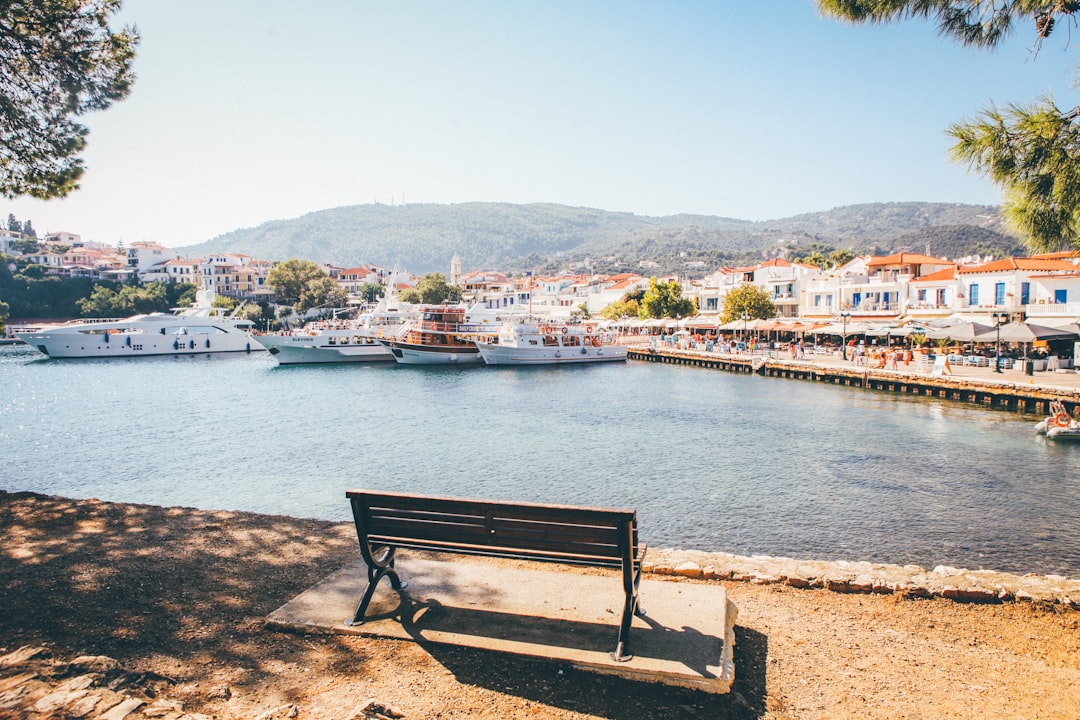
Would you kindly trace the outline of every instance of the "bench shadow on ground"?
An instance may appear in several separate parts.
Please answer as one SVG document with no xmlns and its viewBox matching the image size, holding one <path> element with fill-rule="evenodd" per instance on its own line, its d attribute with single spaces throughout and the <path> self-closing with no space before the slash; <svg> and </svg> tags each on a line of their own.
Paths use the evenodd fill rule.
<svg viewBox="0 0 1080 720">
<path fill-rule="evenodd" d="M 515 615 L 482 609 L 445 608 L 436 603 L 404 599 L 392 614 L 415 642 L 463 683 L 573 711 L 618 720 L 679 717 L 718 717 L 745 720 L 763 717 L 766 711 L 765 671 L 768 648 L 766 635 L 736 625 L 735 682 L 730 693 L 721 695 L 645 681 L 622 678 L 574 668 L 569 664 L 527 658 L 511 653 L 454 646 L 429 640 L 430 636 L 443 633 L 475 635 L 528 643 L 541 643 L 557 636 L 561 645 L 576 650 L 588 651 L 614 644 L 617 626 Z M 630 637 L 641 639 L 650 632 L 666 635 L 663 643 L 651 638 L 650 647 L 675 660 L 679 643 L 692 640 L 697 631 L 692 628 L 670 629 L 651 622 L 649 628 L 635 628 Z M 689 668 L 704 673 L 707 668 Z M 477 655 L 484 656 L 483 662 L 477 662 Z"/>
</svg>

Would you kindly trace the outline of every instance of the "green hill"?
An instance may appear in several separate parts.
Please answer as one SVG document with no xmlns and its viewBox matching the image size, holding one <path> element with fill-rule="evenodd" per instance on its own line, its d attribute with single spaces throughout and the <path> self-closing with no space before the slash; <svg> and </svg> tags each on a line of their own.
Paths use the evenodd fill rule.
<svg viewBox="0 0 1080 720">
<path fill-rule="evenodd" d="M 191 257 L 214 252 L 240 252 L 277 261 L 297 257 L 347 267 L 369 261 L 419 274 L 432 271 L 448 272 L 452 256 L 459 255 L 464 269 L 534 270 L 542 273 L 582 266 L 602 273 L 639 269 L 646 260 L 652 273 L 680 272 L 692 276 L 723 265 L 746 264 L 777 256 L 797 256 L 801 246 L 848 248 L 856 252 L 891 252 L 896 248 L 952 257 L 976 253 L 1017 254 L 1018 242 L 1004 233 L 998 210 L 994 207 L 935 203 L 881 203 L 840 207 L 827 211 L 762 222 L 698 215 L 655 217 L 552 204 L 463 203 L 450 205 L 422 204 L 401 206 L 374 204 L 334 208 L 227 233 L 199 245 L 178 249 Z"/>
</svg>

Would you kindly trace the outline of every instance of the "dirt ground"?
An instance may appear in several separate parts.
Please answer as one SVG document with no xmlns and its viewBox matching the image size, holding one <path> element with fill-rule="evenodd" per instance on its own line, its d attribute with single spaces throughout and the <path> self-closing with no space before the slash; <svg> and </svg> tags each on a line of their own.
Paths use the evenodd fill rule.
<svg viewBox="0 0 1080 720">
<path fill-rule="evenodd" d="M 141 719 L 149 706 L 167 717 L 335 719 L 402 716 L 406 718 L 776 718 L 982 718 L 1080 718 L 1080 611 L 1032 603 L 963 604 L 948 600 L 847 594 L 725 581 L 729 597 L 738 607 L 734 692 L 722 696 L 641 683 L 471 650 L 419 646 L 410 642 L 284 633 L 265 628 L 264 617 L 288 600 L 358 556 L 352 525 L 251 514 L 80 501 L 0 491 L 0 656 L 28 646 L 46 648 L 43 655 L 0 664 L 0 718 L 73 717 L 40 701 L 47 691 L 81 676 L 148 703 L 128 717 Z M 109 656 L 119 667 L 97 665 L 95 674 L 66 664 L 80 655 Z M 100 717 L 104 703 L 83 717 Z"/>
</svg>

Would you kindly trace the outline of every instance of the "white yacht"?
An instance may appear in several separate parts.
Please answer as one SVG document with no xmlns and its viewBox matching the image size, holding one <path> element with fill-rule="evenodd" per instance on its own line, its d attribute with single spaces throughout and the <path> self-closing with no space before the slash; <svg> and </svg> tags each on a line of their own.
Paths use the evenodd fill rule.
<svg viewBox="0 0 1080 720">
<path fill-rule="evenodd" d="M 617 344 L 611 334 L 601 332 L 596 324 L 530 320 L 508 321 L 500 327 L 496 337 L 488 340 L 477 340 L 476 345 L 485 363 L 493 365 L 525 365 L 564 364 L 626 361 L 627 347 Z"/>
<path fill-rule="evenodd" d="M 256 336 L 256 340 L 272 354 L 280 365 L 298 364 L 394 361 L 394 356 L 379 340 L 394 338 L 409 321 L 418 317 L 420 312 L 409 305 L 400 305 L 391 309 L 383 300 L 375 309 L 354 320 L 330 320 L 310 323 L 298 330 Z"/>
<path fill-rule="evenodd" d="M 245 318 L 227 315 L 219 309 L 201 306 L 177 310 L 174 314 L 156 313 L 137 315 L 124 319 L 84 319 L 46 326 L 16 335 L 24 342 L 52 358 L 90 358 L 137 357 L 167 355 L 199 355 L 209 353 L 251 352 L 264 350 L 252 337 L 253 323 Z"/>
</svg>

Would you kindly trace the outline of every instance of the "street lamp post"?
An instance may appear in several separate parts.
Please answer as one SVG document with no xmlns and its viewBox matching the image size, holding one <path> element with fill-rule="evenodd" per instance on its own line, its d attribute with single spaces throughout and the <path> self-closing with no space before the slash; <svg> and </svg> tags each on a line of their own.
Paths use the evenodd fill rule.
<svg viewBox="0 0 1080 720">
<path fill-rule="evenodd" d="M 1001 326 L 1009 322 L 1009 318 L 1008 313 L 1002 312 L 996 312 L 992 314 L 995 323 L 997 336 L 996 341 L 995 372 L 1002 373 L 1001 364 Z"/>
<path fill-rule="evenodd" d="M 845 361 L 848 359 L 846 349 L 847 345 L 846 340 L 846 326 L 851 313 L 843 310 L 840 314 L 842 319 L 843 326 L 842 345 L 842 356 Z"/>
</svg>

